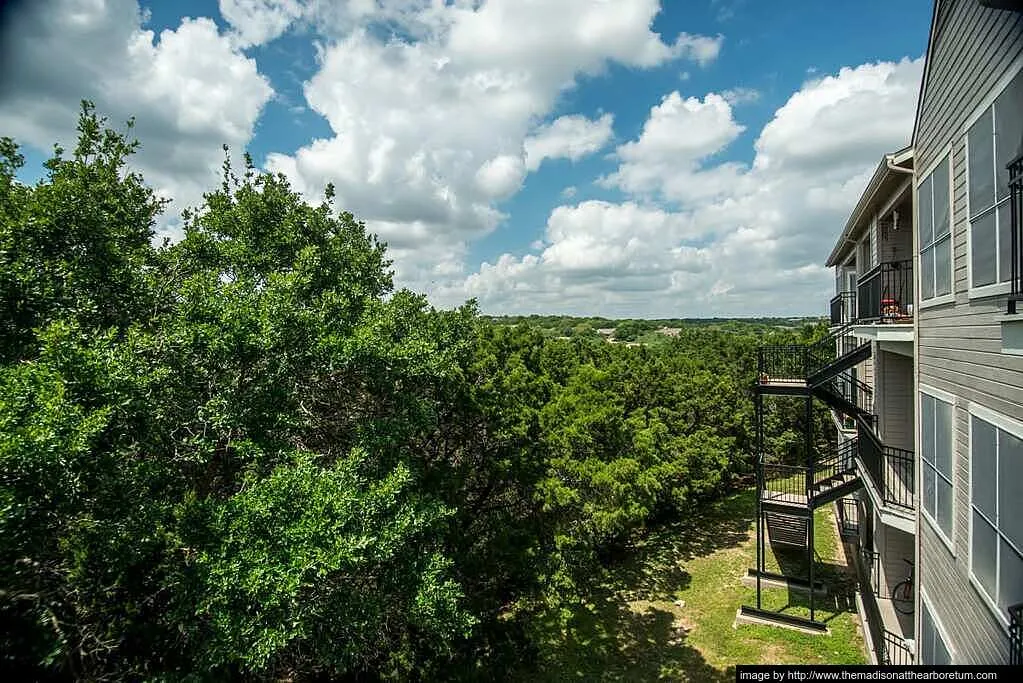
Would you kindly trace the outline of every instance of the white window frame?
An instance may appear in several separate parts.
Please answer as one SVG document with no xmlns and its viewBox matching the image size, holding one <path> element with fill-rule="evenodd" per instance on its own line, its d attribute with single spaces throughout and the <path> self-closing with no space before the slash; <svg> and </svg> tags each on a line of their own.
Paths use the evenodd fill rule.
<svg viewBox="0 0 1023 683">
<path fill-rule="evenodd" d="M 969 143 L 968 134 L 970 129 L 993 105 L 996 100 L 1014 79 L 1023 68 L 1023 58 L 1018 58 L 1008 69 L 967 120 L 961 131 L 963 141 L 964 153 L 963 157 L 964 169 L 966 240 L 965 244 L 967 277 L 967 293 L 969 300 L 1002 295 L 1010 292 L 1011 282 L 998 282 L 977 287 L 973 287 L 972 256 L 972 233 L 969 176 Z M 1000 202 L 996 202 L 992 210 L 996 215 L 995 232 L 997 245 L 998 233 L 997 215 Z M 996 273 L 998 265 L 997 261 L 998 251 L 996 248 Z M 1008 196 L 1002 202 L 1008 202 Z"/>
<path fill-rule="evenodd" d="M 952 145 L 948 144 L 943 150 L 940 156 L 923 172 L 918 175 L 913 186 L 913 204 L 914 208 L 913 237 L 915 263 L 916 297 L 919 301 L 919 308 L 922 309 L 954 302 L 956 290 L 955 275 L 955 221 L 953 192 L 954 177 Z M 949 211 L 950 293 L 923 300 L 922 277 L 922 260 L 921 255 L 923 246 L 919 239 L 919 223 L 920 217 L 919 188 L 943 162 L 948 164 L 948 203 Z M 933 215 L 932 217 L 932 235 L 933 233 Z"/>
<path fill-rule="evenodd" d="M 918 483 L 919 489 L 917 496 L 921 515 L 944 543 L 953 557 L 956 556 L 954 540 L 957 527 L 956 516 L 956 498 L 958 493 L 955 474 L 958 464 L 957 450 L 955 446 L 955 426 L 957 402 L 956 395 L 921 383 L 918 393 L 917 415 L 921 418 L 917 420 L 918 426 L 917 443 L 921 444 L 919 462 Z M 924 479 L 923 468 L 930 466 L 924 462 L 922 450 L 922 431 L 923 427 L 922 414 L 922 404 L 924 394 L 951 406 L 951 439 L 951 482 L 952 490 L 951 494 L 952 506 L 951 514 L 952 526 L 947 536 L 936 519 L 932 517 L 926 509 L 926 505 L 923 499 Z"/>
<path fill-rule="evenodd" d="M 934 607 L 934 603 L 929 598 L 925 589 L 921 584 L 920 591 L 921 601 L 923 608 L 927 610 L 934 625 L 935 632 L 940 638 L 942 642 L 949 654 L 950 664 L 956 664 L 956 655 L 955 650 L 951 647 L 947 632 L 942 621 Z M 922 628 L 923 618 L 921 613 L 919 622 L 920 626 L 921 636 L 916 643 L 916 659 L 915 664 L 929 665 L 932 663 L 923 663 L 923 656 L 924 644 L 922 636 Z"/>
<path fill-rule="evenodd" d="M 1007 631 L 1009 627 L 1008 613 L 998 607 L 997 600 L 989 595 L 980 580 L 975 577 L 973 570 L 973 506 L 972 489 L 974 469 L 973 464 L 973 417 L 976 417 L 996 428 L 1009 433 L 1018 438 L 1023 439 L 1023 424 L 999 413 L 980 405 L 971 402 L 968 407 L 969 421 L 968 425 L 970 466 L 969 471 L 969 497 L 970 501 L 969 518 L 969 535 L 967 547 L 968 559 L 967 565 L 970 582 L 975 588 L 988 608 L 994 613 L 998 622 Z M 1002 536 L 1001 528 L 996 525 L 995 529 L 999 543 Z M 1000 566 L 996 564 L 996 582 L 998 578 Z"/>
</svg>

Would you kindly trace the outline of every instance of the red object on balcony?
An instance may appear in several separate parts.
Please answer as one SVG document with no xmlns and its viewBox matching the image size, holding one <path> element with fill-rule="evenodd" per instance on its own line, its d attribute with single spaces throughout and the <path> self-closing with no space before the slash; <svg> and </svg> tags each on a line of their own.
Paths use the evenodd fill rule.
<svg viewBox="0 0 1023 683">
<path fill-rule="evenodd" d="M 881 310 L 882 318 L 898 318 L 900 315 L 900 308 L 896 299 L 890 298 L 881 299 Z"/>
</svg>

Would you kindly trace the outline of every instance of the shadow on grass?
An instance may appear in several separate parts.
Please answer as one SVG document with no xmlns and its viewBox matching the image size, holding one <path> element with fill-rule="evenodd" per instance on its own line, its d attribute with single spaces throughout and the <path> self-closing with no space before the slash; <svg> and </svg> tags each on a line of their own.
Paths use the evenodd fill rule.
<svg viewBox="0 0 1023 683">
<path fill-rule="evenodd" d="M 813 601 L 814 613 L 814 620 L 825 623 L 830 622 L 842 614 L 856 612 L 854 593 L 834 590 L 831 585 L 826 595 L 815 594 Z M 810 595 L 808 591 L 790 588 L 787 592 L 788 602 L 775 611 L 784 614 L 791 614 L 808 618 L 810 613 Z"/>
<path fill-rule="evenodd" d="M 855 603 L 856 579 L 853 568 L 823 558 L 815 547 L 813 568 L 814 572 L 814 582 L 823 584 L 827 590 L 827 595 L 814 595 L 815 619 L 826 623 L 843 613 L 856 611 Z M 809 581 L 809 566 L 806 548 L 800 548 L 782 544 L 771 544 L 771 551 L 780 573 L 786 576 Z M 779 612 L 809 617 L 810 596 L 808 591 L 790 587 L 788 591 L 788 603 L 780 607 Z M 821 612 L 830 614 L 822 618 Z"/>
<path fill-rule="evenodd" d="M 614 583 L 618 588 L 627 590 L 631 587 L 642 587 L 643 595 L 649 599 L 670 599 L 677 591 L 689 587 L 689 576 L 682 568 L 683 564 L 697 557 L 707 556 L 721 549 L 739 546 L 748 539 L 750 528 L 754 521 L 755 495 L 754 491 L 744 491 L 707 505 L 680 520 L 652 528 L 632 546 L 631 551 L 610 567 Z"/>
<path fill-rule="evenodd" d="M 809 581 L 809 567 L 806 549 L 786 545 L 776 544 L 771 546 L 771 550 L 777 563 L 780 573 L 787 576 Z M 831 584 L 836 584 L 840 587 L 849 582 L 849 569 L 845 566 L 825 559 L 815 551 L 814 556 L 814 581 L 823 583 L 831 590 Z"/>
<path fill-rule="evenodd" d="M 595 578 L 587 589 L 585 603 L 574 607 L 565 620 L 551 614 L 537 626 L 543 632 L 540 663 L 522 674 L 518 680 L 543 681 L 632 681 L 677 680 L 720 682 L 735 680 L 734 666 L 720 669 L 708 663 L 700 651 L 688 643 L 687 629 L 694 625 L 686 623 L 682 609 L 675 606 L 674 598 L 692 584 L 684 564 L 695 558 L 710 555 L 719 550 L 741 546 L 748 541 L 755 510 L 755 491 L 740 492 L 704 507 L 681 520 L 651 528 L 625 552 L 619 555 L 604 574 Z"/>
<path fill-rule="evenodd" d="M 676 615 L 670 611 L 650 604 L 631 604 L 609 595 L 576 609 L 559 641 L 548 645 L 547 655 L 536 670 L 522 676 L 520 680 L 541 681 L 634 681 L 681 680 L 719 682 L 734 681 L 734 667 L 721 670 L 709 665 L 699 651 L 686 643 L 686 635 Z"/>
</svg>

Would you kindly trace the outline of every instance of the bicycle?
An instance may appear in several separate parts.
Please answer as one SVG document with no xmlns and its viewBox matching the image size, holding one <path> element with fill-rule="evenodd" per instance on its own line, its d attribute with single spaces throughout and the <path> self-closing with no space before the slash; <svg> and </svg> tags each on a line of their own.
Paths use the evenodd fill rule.
<svg viewBox="0 0 1023 683">
<path fill-rule="evenodd" d="M 892 590 L 891 597 L 893 608 L 899 613 L 908 615 L 913 613 L 915 608 L 914 589 L 914 573 L 915 567 L 913 561 L 904 558 L 904 560 L 909 566 L 909 573 L 905 579 L 897 583 Z"/>
</svg>

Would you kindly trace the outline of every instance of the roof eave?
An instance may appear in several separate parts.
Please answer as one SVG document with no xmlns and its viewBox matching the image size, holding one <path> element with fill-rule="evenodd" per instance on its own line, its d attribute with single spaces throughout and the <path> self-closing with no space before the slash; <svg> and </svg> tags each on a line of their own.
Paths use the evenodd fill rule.
<svg viewBox="0 0 1023 683">
<path fill-rule="evenodd" d="M 826 263 L 828 267 L 837 265 L 840 258 L 844 256 L 847 251 L 849 243 L 853 242 L 851 236 L 859 222 L 860 217 L 888 173 L 887 162 L 887 154 L 880 162 L 850 216 Z"/>
<path fill-rule="evenodd" d="M 850 216 L 826 263 L 827 267 L 838 265 L 851 248 L 850 244 L 856 244 L 852 237 L 864 214 L 873 203 L 875 196 L 880 188 L 894 173 L 890 166 L 900 166 L 913 159 L 913 147 L 909 145 L 895 152 L 889 153 L 883 156 Z"/>
</svg>

